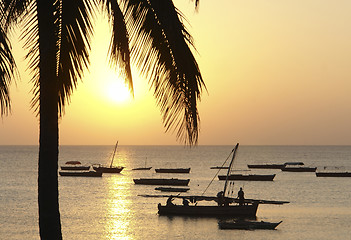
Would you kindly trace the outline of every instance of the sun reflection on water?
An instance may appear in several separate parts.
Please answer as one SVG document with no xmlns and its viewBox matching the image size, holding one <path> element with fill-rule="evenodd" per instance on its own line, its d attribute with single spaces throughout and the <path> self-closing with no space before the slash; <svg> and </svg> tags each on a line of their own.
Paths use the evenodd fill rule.
<svg viewBox="0 0 351 240">
<path fill-rule="evenodd" d="M 106 239 L 132 239 L 131 236 L 128 236 L 128 231 L 130 223 L 131 205 L 132 204 L 129 196 L 130 194 L 130 190 L 127 183 L 125 185 L 125 178 L 119 175 L 114 176 L 112 174 L 108 179 L 108 192 L 106 198 L 106 223 L 105 227 L 106 235 Z"/>
</svg>

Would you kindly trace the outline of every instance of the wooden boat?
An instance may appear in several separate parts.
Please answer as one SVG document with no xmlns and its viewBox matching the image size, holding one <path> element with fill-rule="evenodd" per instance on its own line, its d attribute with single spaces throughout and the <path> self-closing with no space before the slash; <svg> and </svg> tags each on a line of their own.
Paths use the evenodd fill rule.
<svg viewBox="0 0 351 240">
<path fill-rule="evenodd" d="M 153 167 L 140 167 L 138 168 L 134 168 L 131 170 L 149 170 Z"/>
<path fill-rule="evenodd" d="M 346 172 L 346 171 L 344 172 L 316 172 L 316 176 L 319 177 L 351 177 L 351 172 Z"/>
<path fill-rule="evenodd" d="M 194 216 L 217 217 L 221 217 L 225 216 L 229 217 L 236 216 L 241 216 L 252 217 L 256 216 L 257 209 L 259 204 L 257 203 L 246 205 L 235 205 L 223 206 L 209 205 L 205 206 L 199 205 L 186 206 L 180 205 L 174 205 L 170 206 L 158 204 L 158 215 L 168 215 L 189 216 Z"/>
<path fill-rule="evenodd" d="M 146 165 L 147 157 L 145 160 L 145 166 L 143 167 L 134 168 L 131 170 L 149 170 L 153 167 L 146 167 Z"/>
<path fill-rule="evenodd" d="M 158 214 L 163 215 L 170 215 L 193 216 L 201 216 L 220 217 L 225 216 L 229 217 L 238 216 L 256 216 L 256 214 L 259 203 L 255 201 L 252 201 L 243 203 L 239 203 L 232 198 L 229 198 L 227 191 L 228 183 L 228 179 L 226 179 L 224 186 L 224 190 L 218 193 L 216 197 L 192 196 L 170 196 L 167 201 L 167 204 L 165 205 L 158 204 Z M 198 204 L 192 205 L 176 205 L 172 203 L 173 198 L 177 198 L 182 198 L 188 200 L 193 203 L 197 202 L 204 200 L 211 201 L 214 203 L 211 205 L 202 205 Z M 233 156 L 229 166 L 227 176 L 228 176 L 232 167 L 236 152 L 239 145 L 238 143 L 232 151 Z"/>
<path fill-rule="evenodd" d="M 248 168 L 265 169 L 281 169 L 288 165 L 293 166 L 300 166 L 305 164 L 302 162 L 285 162 L 287 163 L 279 164 L 248 164 Z"/>
<path fill-rule="evenodd" d="M 224 166 L 213 166 L 215 167 L 210 167 L 210 169 L 227 169 L 230 167 Z"/>
<path fill-rule="evenodd" d="M 82 163 L 78 161 L 68 161 L 64 164 L 66 165 L 59 166 L 61 167 L 61 170 L 70 170 L 74 171 L 89 170 L 90 166 L 80 164 Z"/>
<path fill-rule="evenodd" d="M 273 230 L 283 221 L 277 222 L 255 221 L 237 220 L 235 221 L 219 221 L 218 224 L 220 229 L 244 229 L 248 230 L 257 229 L 268 229 Z"/>
<path fill-rule="evenodd" d="M 191 188 L 181 188 L 165 187 L 158 187 L 154 189 L 157 190 L 158 190 L 162 192 L 186 192 Z"/>
<path fill-rule="evenodd" d="M 286 165 L 284 164 L 247 164 L 248 168 L 263 169 L 281 169 Z"/>
<path fill-rule="evenodd" d="M 97 172 L 110 173 L 119 173 L 125 168 L 121 166 L 113 166 L 113 163 L 117 148 L 118 144 L 118 140 L 115 146 L 114 151 L 112 155 L 110 166 L 104 166 L 100 164 L 94 164 L 93 166 L 94 170 L 99 171 Z"/>
<path fill-rule="evenodd" d="M 59 171 L 59 175 L 62 176 L 80 177 L 102 177 L 102 172 L 94 171 L 96 170 L 84 171 L 86 170 L 80 171 L 74 171 L 68 170 L 70 171 Z"/>
<path fill-rule="evenodd" d="M 190 172 L 190 168 L 157 168 L 159 169 L 155 169 L 156 173 L 188 173 Z"/>
<path fill-rule="evenodd" d="M 262 175 L 254 174 L 250 174 L 246 175 L 242 174 L 230 174 L 228 176 L 228 180 L 232 180 L 247 181 L 273 181 L 275 174 Z M 226 180 L 227 178 L 227 176 L 225 175 L 218 175 L 219 180 Z"/>
<path fill-rule="evenodd" d="M 148 185 L 164 185 L 181 186 L 187 186 L 189 183 L 190 179 L 181 179 L 173 178 L 169 179 L 157 178 L 141 178 L 137 179 L 133 179 L 133 180 L 135 184 Z"/>
<path fill-rule="evenodd" d="M 298 166 L 285 166 L 280 170 L 284 171 L 293 172 L 315 172 L 317 168 L 318 167 L 314 167 Z"/>
</svg>

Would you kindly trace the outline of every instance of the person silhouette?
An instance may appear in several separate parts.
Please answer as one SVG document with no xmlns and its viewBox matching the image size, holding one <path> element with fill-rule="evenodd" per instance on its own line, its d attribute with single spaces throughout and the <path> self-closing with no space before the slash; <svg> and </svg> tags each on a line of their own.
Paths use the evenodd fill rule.
<svg viewBox="0 0 351 240">
<path fill-rule="evenodd" d="M 238 192 L 239 205 L 244 205 L 244 200 L 245 202 L 244 196 L 244 192 L 241 186 L 240 189 Z"/>
</svg>

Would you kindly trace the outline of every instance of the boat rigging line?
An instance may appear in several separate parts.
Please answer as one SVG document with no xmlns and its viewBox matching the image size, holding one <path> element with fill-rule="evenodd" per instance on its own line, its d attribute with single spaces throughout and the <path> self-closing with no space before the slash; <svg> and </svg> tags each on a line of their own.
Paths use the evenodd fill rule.
<svg viewBox="0 0 351 240">
<path fill-rule="evenodd" d="M 237 147 L 236 145 L 236 147 L 232 149 L 232 150 L 224 162 L 221 166 L 217 171 L 217 172 L 212 179 L 206 188 L 201 195 L 202 196 L 203 196 L 210 186 L 219 173 L 220 171 L 224 166 L 233 152 L 234 152 Z"/>
</svg>

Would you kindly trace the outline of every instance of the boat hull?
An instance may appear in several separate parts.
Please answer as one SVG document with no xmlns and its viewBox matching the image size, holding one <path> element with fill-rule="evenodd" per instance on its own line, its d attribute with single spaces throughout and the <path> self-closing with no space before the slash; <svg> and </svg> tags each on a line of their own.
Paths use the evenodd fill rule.
<svg viewBox="0 0 351 240">
<path fill-rule="evenodd" d="M 247 221 L 240 221 L 230 222 L 222 221 L 218 223 L 220 229 L 266 229 L 273 230 L 283 221 L 272 223 L 274 222 L 265 222 L 263 221 L 259 222 L 253 221 L 255 222 Z"/>
<path fill-rule="evenodd" d="M 351 177 L 351 172 L 316 172 L 316 176 L 319 177 Z"/>
<path fill-rule="evenodd" d="M 232 217 L 241 216 L 252 217 L 256 216 L 258 206 L 257 202 L 253 204 L 245 205 L 218 206 L 184 206 L 180 205 L 168 206 L 162 206 L 160 203 L 158 206 L 158 215 L 166 215 L 171 216 L 169 215 L 180 216 L 193 216 L 216 217 Z"/>
<path fill-rule="evenodd" d="M 248 168 L 263 169 L 281 169 L 286 165 L 284 164 L 250 164 L 249 163 Z"/>
<path fill-rule="evenodd" d="M 71 166 L 67 165 L 69 166 L 61 166 L 61 170 L 77 171 L 88 170 L 90 169 L 90 166 Z"/>
<path fill-rule="evenodd" d="M 141 167 L 139 168 L 134 168 L 131 170 L 149 170 L 153 167 Z"/>
<path fill-rule="evenodd" d="M 293 172 L 315 172 L 317 168 L 315 167 L 285 167 L 281 169 L 282 171 Z"/>
<path fill-rule="evenodd" d="M 96 167 L 93 167 L 95 171 L 105 173 L 119 173 L 125 168 L 123 167 L 105 167 L 100 166 Z"/>
<path fill-rule="evenodd" d="M 78 177 L 102 177 L 102 172 L 92 171 L 59 171 L 59 175 L 61 176 Z"/>
<path fill-rule="evenodd" d="M 263 175 L 256 175 L 248 174 L 250 175 L 236 174 L 232 174 L 228 176 L 228 180 L 233 180 L 250 181 L 273 181 L 275 174 Z M 226 175 L 218 175 L 219 180 L 226 180 Z"/>
<path fill-rule="evenodd" d="M 191 188 L 181 188 L 165 187 L 158 187 L 154 189 L 157 190 L 158 190 L 162 192 L 186 192 Z"/>
<path fill-rule="evenodd" d="M 141 178 L 139 179 L 133 179 L 133 180 L 135 184 L 150 185 L 163 185 L 182 186 L 187 186 L 189 183 L 190 179 L 178 179 L 174 178 L 170 179 L 165 179 L 147 178 Z"/>
<path fill-rule="evenodd" d="M 160 169 L 155 169 L 156 173 L 188 173 L 190 172 L 190 168 L 158 168 Z"/>
</svg>

